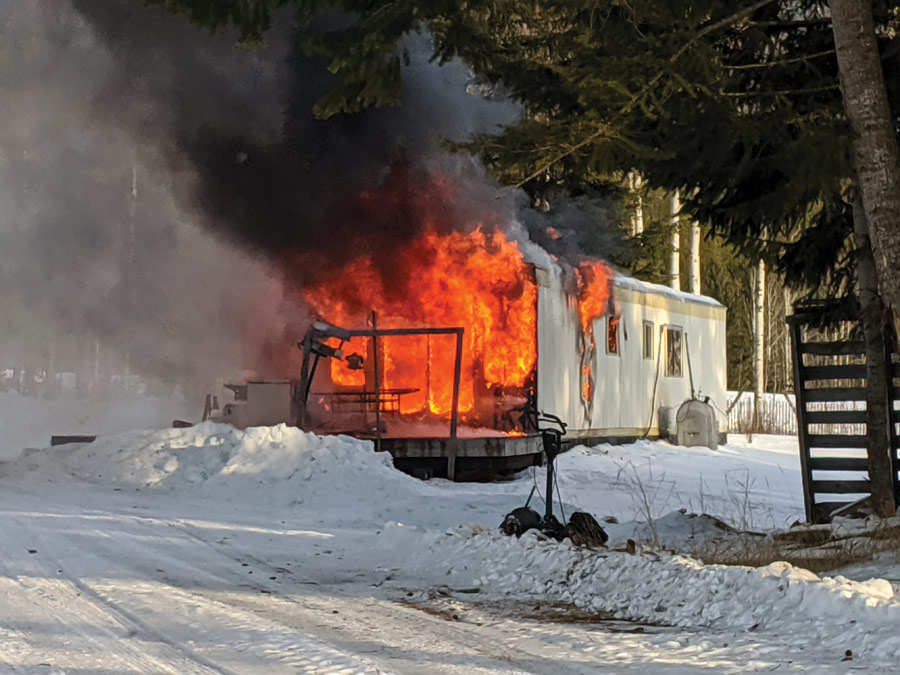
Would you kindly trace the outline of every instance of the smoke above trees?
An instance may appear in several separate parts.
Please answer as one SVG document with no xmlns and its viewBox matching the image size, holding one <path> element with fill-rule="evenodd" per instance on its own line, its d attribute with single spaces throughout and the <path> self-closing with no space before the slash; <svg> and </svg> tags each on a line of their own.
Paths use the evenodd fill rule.
<svg viewBox="0 0 900 675">
<path fill-rule="evenodd" d="M 459 223 L 472 222 L 470 208 L 510 214 L 517 206 L 516 195 L 499 192 L 474 161 L 450 158 L 440 147 L 440 139 L 460 140 L 516 119 L 517 108 L 468 94 L 469 72 L 457 62 L 441 66 L 427 62 L 428 37 L 410 37 L 410 50 L 422 53 L 405 71 L 406 102 L 402 107 L 321 121 L 313 117 L 311 107 L 329 85 L 323 63 L 302 57 L 289 13 L 278 16 L 264 46 L 238 48 L 236 34 L 211 35 L 159 10 L 117 0 L 11 0 L 0 9 L 0 108 L 4 120 L 0 140 L 0 300 L 12 327 L 4 333 L 0 349 L 10 365 L 88 372 L 97 368 L 97 352 L 102 351 L 102 369 L 205 384 L 249 362 L 259 365 L 291 340 L 305 315 L 281 295 L 285 282 L 302 284 L 314 268 L 290 269 L 277 265 L 282 250 L 302 248 L 317 265 L 339 265 L 358 246 L 385 246 L 410 238 L 419 224 L 403 218 L 402 204 L 390 218 L 372 219 L 354 208 L 353 195 L 384 180 L 400 164 L 410 173 L 449 172 L 465 185 L 467 198 L 446 206 L 459 211 Z"/>
</svg>

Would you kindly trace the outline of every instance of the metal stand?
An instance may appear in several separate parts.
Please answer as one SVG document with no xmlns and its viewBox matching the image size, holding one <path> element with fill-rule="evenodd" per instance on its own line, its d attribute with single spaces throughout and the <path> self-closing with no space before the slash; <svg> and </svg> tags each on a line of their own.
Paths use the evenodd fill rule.
<svg viewBox="0 0 900 675">
<path fill-rule="evenodd" d="M 553 513 L 553 495 L 555 480 L 555 459 L 561 452 L 562 446 L 561 442 L 568 426 L 557 416 L 547 413 L 540 413 L 537 419 L 540 428 L 541 423 L 553 425 L 540 429 L 542 436 L 545 455 L 547 459 L 545 505 L 545 511 L 543 527 L 545 531 L 559 529 L 562 525 L 555 517 Z"/>
<path fill-rule="evenodd" d="M 312 380 L 315 370 L 310 368 L 310 357 L 314 355 L 318 361 L 319 355 L 314 346 L 329 338 L 337 338 L 341 340 L 348 340 L 353 337 L 372 337 L 375 351 L 376 380 L 375 384 L 376 434 L 376 450 L 381 438 L 380 419 L 380 383 L 378 373 L 377 339 L 387 337 L 402 336 L 456 335 L 456 351 L 454 364 L 452 402 L 448 451 L 447 473 L 450 480 L 455 480 L 459 410 L 459 392 L 460 386 L 464 328 L 460 327 L 439 327 L 384 329 L 377 329 L 377 316 L 372 312 L 372 329 L 348 330 L 320 322 L 315 324 L 307 333 L 298 345 L 303 352 L 300 385 L 295 398 L 295 424 L 301 428 L 308 429 L 310 423 L 308 416 L 308 398 Z"/>
</svg>

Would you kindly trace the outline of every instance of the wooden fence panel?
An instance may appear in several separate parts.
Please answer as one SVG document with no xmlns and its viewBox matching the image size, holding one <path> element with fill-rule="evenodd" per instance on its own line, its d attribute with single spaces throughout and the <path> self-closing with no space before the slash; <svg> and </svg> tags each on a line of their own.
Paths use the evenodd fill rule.
<svg viewBox="0 0 900 675">
<path fill-rule="evenodd" d="M 832 513 L 859 500 L 860 495 L 869 495 L 868 460 L 862 452 L 867 449 L 866 424 L 866 361 L 855 320 L 842 320 L 833 328 L 814 326 L 815 312 L 805 315 L 801 312 L 789 318 L 794 367 L 795 401 L 800 457 L 807 521 L 822 522 L 829 520 Z M 895 355 L 887 353 L 887 361 L 890 389 L 887 394 L 893 403 L 891 415 L 893 477 L 896 495 L 900 495 L 900 447 L 898 443 L 900 416 L 899 388 L 892 379 L 900 377 L 900 366 Z M 854 316 L 857 312 L 851 309 L 845 316 Z"/>
</svg>

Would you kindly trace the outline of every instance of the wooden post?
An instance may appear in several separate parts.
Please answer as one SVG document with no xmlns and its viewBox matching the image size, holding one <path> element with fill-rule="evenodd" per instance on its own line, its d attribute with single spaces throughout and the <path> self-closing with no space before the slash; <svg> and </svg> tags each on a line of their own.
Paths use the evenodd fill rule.
<svg viewBox="0 0 900 675">
<path fill-rule="evenodd" d="M 307 414 L 307 402 L 306 398 L 309 387 L 310 381 L 309 361 L 310 357 L 312 340 L 311 332 L 308 331 L 304 338 L 302 343 L 303 357 L 302 361 L 300 385 L 299 390 L 295 392 L 296 418 L 296 425 L 300 428 L 306 430 L 308 421 Z"/>
<path fill-rule="evenodd" d="M 871 246 L 868 223 L 861 199 L 857 194 L 853 204 L 854 233 L 857 245 L 856 258 L 856 273 L 859 290 L 859 321 L 865 341 L 866 373 L 866 426 L 868 470 L 871 493 L 871 504 L 877 514 L 884 517 L 896 514 L 896 487 L 897 481 L 892 407 L 891 346 L 890 331 L 884 328 L 885 309 L 879 291 L 879 280 Z"/>
<path fill-rule="evenodd" d="M 887 389 L 887 396 L 890 461 L 895 500 L 900 505 L 900 479 L 897 474 L 900 470 L 900 459 L 897 454 L 900 450 L 900 439 L 897 434 L 895 418 L 900 420 L 900 411 L 894 411 L 894 403 L 898 398 L 898 390 L 894 385 L 894 365 L 892 361 L 892 355 L 893 341 L 890 326 L 885 326 L 884 331 L 885 366 L 887 373 L 886 385 Z M 900 369 L 900 363 L 896 366 Z"/>
<path fill-rule="evenodd" d="M 425 387 L 425 403 L 424 407 L 426 411 L 430 410 L 431 396 L 431 335 L 426 335 L 426 355 L 425 374 L 426 378 Z"/>
<path fill-rule="evenodd" d="M 797 320 L 790 322 L 790 331 L 792 347 L 794 382 L 797 419 L 798 439 L 804 502 L 807 522 L 816 522 L 815 506 L 811 483 L 811 477 L 809 468 L 809 443 L 807 435 L 805 390 L 803 376 L 801 326 Z"/>
<path fill-rule="evenodd" d="M 380 387 L 381 386 L 378 339 L 377 326 L 377 313 L 373 310 L 371 314 L 371 318 L 373 331 L 373 351 L 375 414 L 376 426 L 375 449 L 376 452 L 380 451 L 381 441 Z"/>
<path fill-rule="evenodd" d="M 463 343 L 463 332 L 461 329 L 456 335 L 456 350 L 454 366 L 454 373 L 450 427 L 450 438 L 448 442 L 448 449 L 447 476 L 449 480 L 455 480 L 456 466 L 458 419 L 459 397 Z"/>
</svg>

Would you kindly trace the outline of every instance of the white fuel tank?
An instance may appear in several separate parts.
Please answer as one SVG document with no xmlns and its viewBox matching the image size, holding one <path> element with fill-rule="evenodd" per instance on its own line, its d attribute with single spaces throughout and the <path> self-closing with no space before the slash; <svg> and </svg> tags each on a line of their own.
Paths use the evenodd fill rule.
<svg viewBox="0 0 900 675">
<path fill-rule="evenodd" d="M 716 450 L 718 443 L 718 429 L 715 412 L 712 406 L 702 400 L 692 399 L 684 402 L 678 409 L 676 416 L 676 441 L 678 445 L 687 446 L 704 446 Z"/>
</svg>

